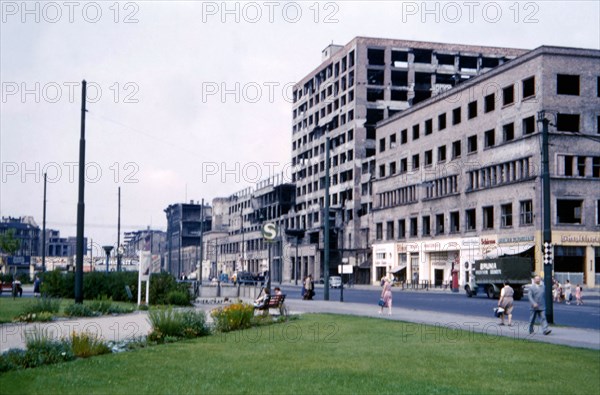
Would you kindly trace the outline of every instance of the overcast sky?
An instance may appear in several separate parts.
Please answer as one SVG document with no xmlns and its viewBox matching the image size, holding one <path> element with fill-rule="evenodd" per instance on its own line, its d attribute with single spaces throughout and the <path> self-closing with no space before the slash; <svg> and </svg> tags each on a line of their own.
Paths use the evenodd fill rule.
<svg viewBox="0 0 600 395">
<path fill-rule="evenodd" d="M 289 166 L 291 154 L 291 86 L 321 64 L 321 50 L 331 43 L 344 45 L 356 36 L 363 36 L 534 49 L 542 44 L 600 49 L 600 10 L 598 1 L 477 2 L 427 2 L 387 1 L 288 2 L 226 2 L 161 1 L 113 2 L 38 2 L 2 1 L 0 70 L 2 86 L 0 137 L 0 160 L 2 164 L 0 216 L 33 216 L 41 228 L 43 204 L 43 171 L 48 173 L 47 202 L 47 228 L 59 229 L 63 237 L 76 235 L 81 97 L 81 80 L 88 80 L 86 136 L 85 236 L 101 244 L 116 244 L 117 232 L 117 189 L 121 186 L 121 231 L 151 228 L 166 230 L 165 208 L 170 204 L 229 195 Z"/>
</svg>

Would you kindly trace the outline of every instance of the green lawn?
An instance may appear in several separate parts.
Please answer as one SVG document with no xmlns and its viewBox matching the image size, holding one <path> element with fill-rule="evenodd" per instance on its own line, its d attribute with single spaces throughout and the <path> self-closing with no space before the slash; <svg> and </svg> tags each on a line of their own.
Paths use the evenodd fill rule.
<svg viewBox="0 0 600 395">
<path fill-rule="evenodd" d="M 0 375 L 1 394 L 138 394 L 177 393 L 222 394 L 226 393 L 267 394 L 356 394 L 441 393 L 596 394 L 600 393 L 600 351 L 578 349 L 562 346 L 469 333 L 373 318 L 315 314 L 282 324 L 153 347 L 120 354 L 114 354 L 34 369 L 14 371 Z"/>
</svg>

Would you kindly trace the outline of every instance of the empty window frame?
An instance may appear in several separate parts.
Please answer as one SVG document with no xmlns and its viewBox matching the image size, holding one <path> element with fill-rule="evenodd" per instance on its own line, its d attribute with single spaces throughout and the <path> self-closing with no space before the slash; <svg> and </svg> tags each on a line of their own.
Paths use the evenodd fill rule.
<svg viewBox="0 0 600 395">
<path fill-rule="evenodd" d="M 556 201 L 557 223 L 560 224 L 582 224 L 582 218 L 583 200 L 557 199 Z"/>
<path fill-rule="evenodd" d="M 534 116 L 529 116 L 531 117 L 524 118 L 522 121 L 522 127 L 523 135 L 526 135 L 531 134 L 535 132 L 535 125 L 536 125 Z"/>
<path fill-rule="evenodd" d="M 476 230 L 476 210 L 474 209 L 468 209 L 465 211 L 466 223 L 466 229 L 467 231 L 471 231 Z"/>
<path fill-rule="evenodd" d="M 486 96 L 485 95 L 484 102 L 484 112 L 487 113 L 495 110 L 495 94 L 493 93 Z"/>
<path fill-rule="evenodd" d="M 503 132 L 504 140 L 505 142 L 514 140 L 515 136 L 514 131 L 514 123 L 509 123 L 504 125 L 503 126 Z"/>
<path fill-rule="evenodd" d="M 483 228 L 484 230 L 489 229 L 493 229 L 494 227 L 494 210 L 493 206 L 482 207 L 483 221 Z"/>
<path fill-rule="evenodd" d="M 431 227 L 430 220 L 430 216 L 422 216 L 422 235 L 425 236 L 429 236 L 431 233 Z"/>
<path fill-rule="evenodd" d="M 514 85 L 511 85 L 504 88 L 503 89 L 503 105 L 506 106 L 514 103 Z"/>
<path fill-rule="evenodd" d="M 458 233 L 460 230 L 460 216 L 458 211 L 456 211 L 450 213 L 450 233 Z"/>
<path fill-rule="evenodd" d="M 437 162 L 442 162 L 446 161 L 446 146 L 444 145 L 439 147 L 438 148 Z"/>
<path fill-rule="evenodd" d="M 478 147 L 477 144 L 477 135 L 471 135 L 473 136 L 469 136 L 467 140 L 467 153 L 473 153 L 477 152 Z"/>
<path fill-rule="evenodd" d="M 580 92 L 580 76 L 578 75 L 557 74 L 557 95 L 570 95 L 579 96 Z"/>
<path fill-rule="evenodd" d="M 558 113 L 557 116 L 557 126 L 556 124 L 557 131 L 576 132 L 580 131 L 580 114 L 570 114 Z"/>
<path fill-rule="evenodd" d="M 501 227 L 504 228 L 508 228 L 513 226 L 513 221 L 512 217 L 513 213 L 512 208 L 512 203 L 508 203 L 506 204 L 502 204 L 501 207 Z"/>
<path fill-rule="evenodd" d="M 473 101 L 468 104 L 468 119 L 472 119 L 476 117 L 477 117 L 477 101 Z"/>
<path fill-rule="evenodd" d="M 522 98 L 525 99 L 535 96 L 535 76 L 533 76 L 526 79 L 522 80 Z"/>
<path fill-rule="evenodd" d="M 525 200 L 520 202 L 520 225 L 532 225 L 533 223 L 533 205 L 532 200 Z"/>
<path fill-rule="evenodd" d="M 452 112 L 452 117 L 453 117 L 452 121 L 453 125 L 457 125 L 457 124 L 461 123 L 461 107 L 456 107 Z"/>
<path fill-rule="evenodd" d="M 496 130 L 492 129 L 487 131 L 484 133 L 484 148 L 489 148 L 494 146 L 495 144 L 495 131 Z"/>
<path fill-rule="evenodd" d="M 452 142 L 452 159 L 455 159 L 460 157 L 461 155 L 461 141 L 459 140 Z"/>
<path fill-rule="evenodd" d="M 438 130 L 440 131 L 445 129 L 446 127 L 446 113 L 444 113 L 438 115 Z"/>
</svg>

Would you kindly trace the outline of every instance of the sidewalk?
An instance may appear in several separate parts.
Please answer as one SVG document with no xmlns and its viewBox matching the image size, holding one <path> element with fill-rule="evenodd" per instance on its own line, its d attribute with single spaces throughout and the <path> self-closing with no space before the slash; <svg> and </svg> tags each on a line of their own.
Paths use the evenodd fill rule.
<svg viewBox="0 0 600 395">
<path fill-rule="evenodd" d="M 374 305 L 320 301 L 288 300 L 286 303 L 291 314 L 318 313 L 344 314 L 402 321 L 405 322 L 397 336 L 419 335 L 424 342 L 452 342 L 463 336 L 470 336 L 474 333 L 482 333 L 488 335 L 489 341 L 495 341 L 499 335 L 522 340 L 529 340 L 569 346 L 600 350 L 600 330 L 594 330 L 565 327 L 552 327 L 552 333 L 547 336 L 542 335 L 537 325 L 533 335 L 528 334 L 528 322 L 516 321 L 512 327 L 498 325 L 497 320 L 484 317 L 453 314 L 435 313 L 405 308 L 393 308 L 393 314 L 388 317 L 386 308 L 383 315 L 379 315 L 379 307 Z M 12 348 L 25 348 L 25 335 L 37 329 L 50 337 L 56 339 L 69 336 L 72 332 L 88 331 L 97 334 L 106 341 L 121 341 L 147 335 L 152 330 L 145 311 L 139 311 L 132 314 L 86 318 L 71 320 L 60 320 L 48 323 L 20 323 L 0 325 L 0 353 Z M 221 305 L 209 303 L 195 305 L 198 310 L 209 311 Z M 453 329 L 461 329 L 466 332 L 454 332 Z"/>
</svg>

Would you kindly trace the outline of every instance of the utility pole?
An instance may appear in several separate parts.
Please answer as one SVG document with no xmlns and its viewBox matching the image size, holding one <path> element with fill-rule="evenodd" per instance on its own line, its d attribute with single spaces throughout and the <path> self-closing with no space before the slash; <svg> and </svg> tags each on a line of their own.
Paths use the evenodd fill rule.
<svg viewBox="0 0 600 395">
<path fill-rule="evenodd" d="M 46 197 L 47 177 L 47 173 L 44 173 L 43 207 L 43 222 L 42 245 L 42 272 L 46 271 L 45 257 L 46 259 Z"/>
<path fill-rule="evenodd" d="M 199 265 L 197 271 L 197 282 L 198 280 L 201 287 L 202 283 L 202 273 L 203 251 L 203 235 L 204 213 L 204 199 L 201 200 L 200 219 L 201 223 L 200 230 L 200 239 L 199 243 L 200 245 L 200 260 Z"/>
<path fill-rule="evenodd" d="M 117 245 L 117 272 L 121 272 L 121 257 L 122 253 L 120 241 L 120 234 L 121 212 L 121 190 L 119 185 L 118 190 L 118 224 Z"/>
<path fill-rule="evenodd" d="M 329 301 L 329 276 L 330 256 L 329 223 L 329 212 L 330 204 L 329 189 L 330 183 L 329 179 L 330 173 L 329 169 L 330 163 L 330 139 L 328 135 L 326 136 L 325 153 L 325 200 L 323 221 L 324 243 L 324 267 L 323 271 L 324 287 L 324 300 Z M 327 129 L 324 130 L 327 134 Z"/>
<path fill-rule="evenodd" d="M 85 126 L 86 104 L 86 81 L 82 80 L 82 85 L 81 127 L 79 149 L 79 185 L 78 194 L 77 217 L 76 252 L 75 279 L 75 303 L 83 304 L 83 268 L 84 238 L 84 214 L 85 210 L 84 197 L 85 173 Z"/>
<path fill-rule="evenodd" d="M 545 298 L 546 312 L 547 323 L 554 324 L 553 315 L 552 282 L 553 260 L 553 252 L 551 226 L 551 204 L 549 164 L 549 134 L 548 129 L 549 121 L 545 116 L 545 111 L 543 110 L 538 112 L 538 117 L 537 121 L 542 124 L 542 185 L 543 217 L 543 229 L 542 250 L 543 254 Z"/>
</svg>

